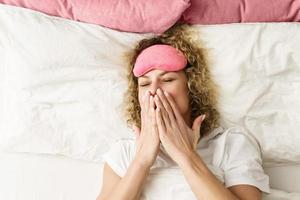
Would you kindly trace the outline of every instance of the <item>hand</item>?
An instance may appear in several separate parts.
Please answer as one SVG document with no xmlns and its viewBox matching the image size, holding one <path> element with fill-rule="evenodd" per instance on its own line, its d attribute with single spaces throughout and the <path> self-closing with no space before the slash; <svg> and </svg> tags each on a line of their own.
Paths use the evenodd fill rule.
<svg viewBox="0 0 300 200">
<path fill-rule="evenodd" d="M 148 90 L 143 98 L 141 105 L 141 131 L 138 127 L 134 126 L 133 127 L 135 131 L 137 144 L 136 147 L 136 155 L 139 160 L 140 161 L 147 166 L 151 167 L 155 161 L 158 153 L 160 149 L 160 140 L 159 138 L 157 124 L 155 116 L 154 101 L 153 97 L 151 96 L 149 91 Z"/>
<path fill-rule="evenodd" d="M 192 128 L 189 128 L 181 115 L 177 106 L 175 102 L 168 92 L 164 94 L 160 89 L 158 89 L 155 96 L 154 100 L 157 107 L 155 114 L 159 133 L 159 137 L 163 146 L 170 157 L 178 164 L 187 160 L 192 153 L 194 153 L 200 138 L 200 131 L 201 125 L 206 115 L 200 115 L 194 120 Z"/>
</svg>

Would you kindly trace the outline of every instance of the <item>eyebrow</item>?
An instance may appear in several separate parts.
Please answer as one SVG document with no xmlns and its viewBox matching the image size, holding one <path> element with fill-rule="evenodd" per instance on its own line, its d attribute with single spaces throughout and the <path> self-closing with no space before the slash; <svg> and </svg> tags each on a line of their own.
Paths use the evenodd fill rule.
<svg viewBox="0 0 300 200">
<path fill-rule="evenodd" d="M 168 73 L 173 73 L 169 71 L 165 71 L 158 74 L 159 75 L 161 76 Z M 139 78 L 150 78 L 146 75 L 142 76 Z"/>
</svg>

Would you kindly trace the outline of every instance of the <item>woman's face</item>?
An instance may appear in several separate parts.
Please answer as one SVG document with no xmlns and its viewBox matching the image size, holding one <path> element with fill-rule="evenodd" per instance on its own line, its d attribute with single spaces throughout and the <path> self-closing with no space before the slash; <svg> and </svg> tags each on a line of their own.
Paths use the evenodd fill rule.
<svg viewBox="0 0 300 200">
<path fill-rule="evenodd" d="M 159 87 L 163 91 L 167 91 L 171 95 L 178 107 L 181 114 L 184 118 L 187 124 L 190 125 L 190 115 L 189 100 L 188 93 L 187 78 L 183 70 L 178 71 L 174 72 L 170 72 L 157 69 L 153 69 L 142 76 L 138 78 L 138 87 L 139 95 L 138 93 L 139 103 L 141 104 L 143 96 L 148 89 L 153 97 Z"/>
</svg>

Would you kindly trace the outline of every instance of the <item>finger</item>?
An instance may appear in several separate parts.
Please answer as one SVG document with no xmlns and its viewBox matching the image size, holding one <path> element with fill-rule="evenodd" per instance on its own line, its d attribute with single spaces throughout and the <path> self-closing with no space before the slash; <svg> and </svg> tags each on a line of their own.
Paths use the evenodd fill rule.
<svg viewBox="0 0 300 200">
<path fill-rule="evenodd" d="M 158 130 L 160 138 L 163 138 L 166 133 L 165 130 L 166 132 L 166 128 L 164 123 L 162 119 L 162 116 L 161 111 L 159 107 L 158 106 L 155 112 L 157 123 Z"/>
<path fill-rule="evenodd" d="M 157 123 L 155 113 L 154 105 L 154 101 L 152 96 L 150 96 L 150 113 L 152 128 L 153 131 L 157 132 L 158 128 L 157 127 Z"/>
<path fill-rule="evenodd" d="M 197 138 L 197 143 L 200 141 L 201 137 L 201 127 L 204 120 L 206 116 L 205 113 L 202 117 L 200 125 L 198 129 L 197 130 L 198 137 Z"/>
<path fill-rule="evenodd" d="M 157 95 L 156 94 L 154 98 L 156 106 L 161 109 L 158 110 L 160 110 L 160 114 L 165 125 L 165 126 L 169 126 L 170 124 L 170 120 L 168 114 L 163 105 L 161 101 Z"/>
<path fill-rule="evenodd" d="M 197 117 L 194 121 L 192 128 L 193 131 L 197 133 L 200 133 L 201 126 L 206 116 L 205 114 L 203 115 L 201 115 Z"/>
<path fill-rule="evenodd" d="M 152 97 L 149 90 L 148 90 L 146 94 L 146 100 L 145 98 L 146 106 L 146 115 L 148 115 L 151 110 L 151 97 Z"/>
<path fill-rule="evenodd" d="M 154 100 L 153 96 L 150 96 L 149 109 L 149 111 L 151 111 L 151 113 L 154 113 L 155 103 L 154 105 Z M 150 109 L 151 109 L 152 110 L 150 110 Z"/>
<path fill-rule="evenodd" d="M 148 90 L 146 92 L 144 101 L 145 111 L 147 114 L 149 112 L 150 98 L 149 99 L 150 95 L 150 94 Z"/>
<path fill-rule="evenodd" d="M 174 123 L 176 122 L 174 113 L 172 108 L 168 100 L 161 90 L 162 89 L 158 89 L 157 92 L 158 95 L 161 102 L 161 103 L 166 111 L 168 115 L 168 118 L 170 122 L 171 124 L 171 122 Z"/>
<path fill-rule="evenodd" d="M 145 123 L 146 118 L 147 120 L 147 115 L 149 107 L 149 91 L 147 90 L 144 95 L 142 99 L 141 106 L 141 113 L 142 127 L 144 127 Z"/>
<path fill-rule="evenodd" d="M 177 121 L 182 124 L 185 124 L 185 122 L 183 118 L 180 113 L 179 109 L 176 104 L 174 100 L 173 99 L 170 94 L 165 91 L 164 90 L 164 94 L 170 105 L 173 111 Z"/>
</svg>

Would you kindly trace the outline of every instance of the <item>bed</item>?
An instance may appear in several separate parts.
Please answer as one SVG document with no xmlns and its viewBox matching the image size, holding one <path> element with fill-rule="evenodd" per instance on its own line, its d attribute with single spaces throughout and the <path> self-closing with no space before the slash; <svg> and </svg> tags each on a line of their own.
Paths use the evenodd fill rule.
<svg viewBox="0 0 300 200">
<path fill-rule="evenodd" d="M 102 183 L 102 175 L 103 163 L 90 162 L 79 160 L 57 155 L 46 155 L 23 153 L 2 153 L 0 156 L 1 171 L 0 172 L 1 177 L 0 182 L 1 190 L 0 195 L 0 199 L 11 200 L 17 200 L 21 199 L 32 200 L 37 200 L 41 199 L 46 200 L 80 200 L 84 199 L 89 200 L 95 200 L 100 191 Z M 271 194 L 262 196 L 264 200 L 296 200 L 300 199 L 299 184 L 299 169 L 300 165 L 289 165 L 284 167 L 275 167 L 265 168 L 266 172 L 270 177 L 271 188 Z"/>
<path fill-rule="evenodd" d="M 150 33 L 136 33 L 124 32 L 87 23 L 74 21 L 23 8 L 0 4 L 0 153 L 0 199 L 7 200 L 54 200 L 69 200 L 96 199 L 102 184 L 103 155 L 109 150 L 111 144 L 118 139 L 135 136 L 119 115 L 122 96 L 126 86 L 123 55 L 125 51 L 131 49 L 140 39 L 154 35 Z M 210 54 L 211 70 L 213 77 L 220 88 L 220 99 L 219 108 L 222 116 L 222 125 L 226 127 L 237 125 L 242 126 L 259 141 L 264 162 L 263 167 L 270 178 L 271 194 L 263 194 L 263 200 L 300 199 L 300 136 L 298 132 L 300 125 L 300 24 L 295 22 L 282 23 L 237 23 L 218 25 L 194 25 L 190 27 L 197 32 Z"/>
</svg>

